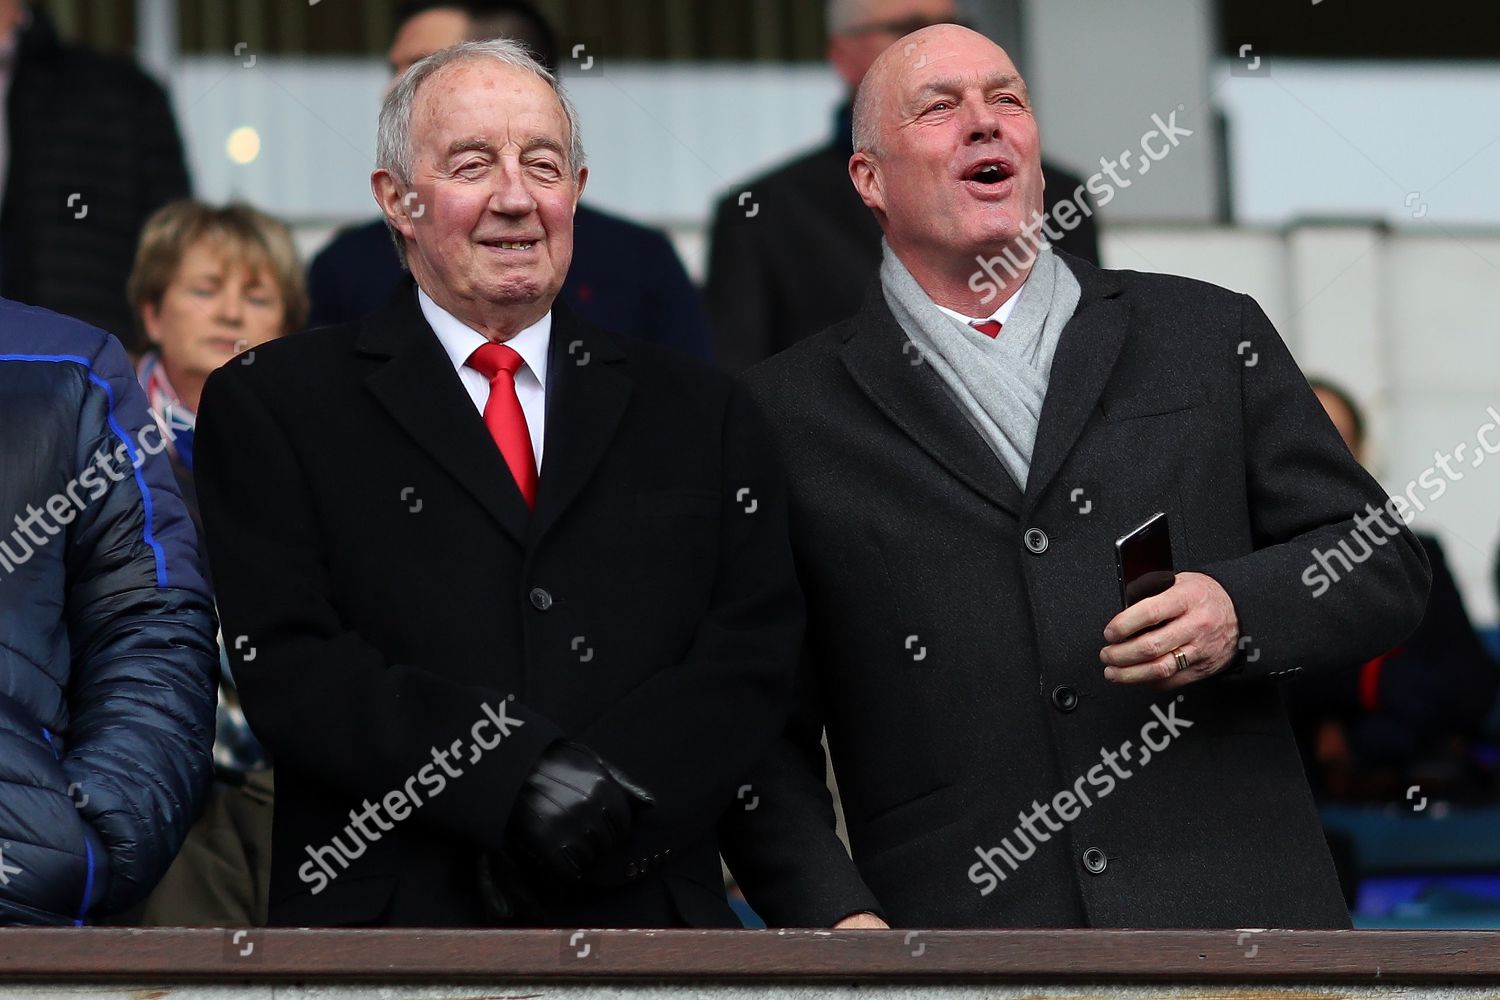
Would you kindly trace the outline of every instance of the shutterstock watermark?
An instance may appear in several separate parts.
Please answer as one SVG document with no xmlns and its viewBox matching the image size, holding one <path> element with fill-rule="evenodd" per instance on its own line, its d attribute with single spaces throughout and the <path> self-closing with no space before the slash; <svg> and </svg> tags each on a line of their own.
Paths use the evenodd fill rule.
<svg viewBox="0 0 1500 1000">
<path fill-rule="evenodd" d="M 1391 495 L 1380 508 L 1367 504 L 1365 514 L 1355 516 L 1355 526 L 1347 539 L 1340 539 L 1337 545 L 1327 550 L 1313 549 L 1312 560 L 1302 573 L 1301 581 L 1312 590 L 1313 598 L 1320 597 L 1399 532 L 1401 526 L 1394 522 L 1411 523 L 1413 509 L 1423 513 L 1429 504 L 1445 495 L 1451 483 L 1464 479 L 1463 465 L 1465 452 L 1471 452 L 1468 468 L 1478 468 L 1488 455 L 1500 453 L 1500 436 L 1491 438 L 1500 428 L 1500 414 L 1492 404 L 1485 409 L 1490 419 L 1475 431 L 1472 453 L 1470 442 L 1459 442 L 1451 452 L 1435 451 L 1433 464 L 1408 483 L 1406 490 Z M 1372 523 L 1379 526 L 1378 535 L 1371 527 Z M 1419 489 L 1427 492 L 1425 498 L 1418 495 Z"/>
<path fill-rule="evenodd" d="M 975 851 L 980 860 L 969 868 L 968 877 L 986 897 L 1007 879 L 1006 865 L 1013 874 L 1025 860 L 1035 854 L 1038 844 L 1048 842 L 1052 835 L 1063 831 L 1065 823 L 1073 821 L 1097 799 L 1103 799 L 1114 791 L 1118 784 L 1137 773 L 1118 764 L 1122 760 L 1142 769 L 1194 723 L 1176 715 L 1177 704 L 1184 699 L 1179 694 L 1164 710 L 1158 705 L 1151 705 L 1153 718 L 1143 725 L 1139 734 L 1141 753 L 1138 760 L 1132 760 L 1135 742 L 1127 739 L 1115 750 L 1100 748 L 1101 761 L 1075 780 L 1070 788 L 1063 789 L 1046 802 L 1032 801 L 1031 810 L 1018 813 L 1018 825 L 998 845 L 987 849 L 977 845 Z M 1053 820 L 1051 812 L 1056 812 L 1059 823 Z M 1152 737 L 1159 730 L 1159 740 Z M 1096 790 L 1092 799 L 1089 789 Z"/>
<path fill-rule="evenodd" d="M 137 433 L 133 448 L 129 440 L 121 439 L 111 451 L 99 448 L 88 465 L 59 491 L 37 506 L 28 502 L 25 515 L 14 515 L 15 527 L 6 538 L 0 539 L 0 580 L 27 562 L 78 517 L 89 505 L 107 494 L 111 485 L 130 477 L 143 466 L 147 458 L 161 453 L 173 442 L 181 425 L 170 419 L 159 418 L 145 424 Z"/>
<path fill-rule="evenodd" d="M 1100 169 L 1075 188 L 1070 197 L 1056 202 L 1046 215 L 1038 213 L 1022 227 L 1021 237 L 1000 255 L 992 257 L 975 256 L 979 268 L 968 281 L 970 290 L 981 294 L 981 302 L 988 305 L 1007 283 L 1017 281 L 1033 263 L 1044 238 L 1054 243 L 1076 228 L 1098 208 L 1108 206 L 1120 190 L 1131 187 L 1134 181 L 1120 170 L 1129 172 L 1132 159 L 1136 161 L 1135 176 L 1145 176 L 1154 164 L 1164 159 L 1187 138 L 1195 134 L 1193 130 L 1176 124 L 1176 115 L 1184 108 L 1180 106 L 1164 119 L 1156 112 L 1151 115 L 1152 128 L 1144 133 L 1138 142 L 1140 156 L 1132 149 L 1125 149 L 1115 158 L 1100 156 Z M 1085 192 L 1094 196 L 1097 204 L 1091 205 L 1085 197 Z"/>
<path fill-rule="evenodd" d="M 311 893 L 317 895 L 355 860 L 364 855 L 368 847 L 423 805 L 443 792 L 449 780 L 460 778 L 465 771 L 456 765 L 460 760 L 469 765 L 477 763 L 483 753 L 495 749 L 512 731 L 524 725 L 523 721 L 507 716 L 508 697 L 495 709 L 487 703 L 481 704 L 482 716 L 470 728 L 469 757 L 463 760 L 464 739 L 456 739 L 445 749 L 430 748 L 432 760 L 406 779 L 402 786 L 387 793 L 377 802 L 363 800 L 361 809 L 349 811 L 350 823 L 322 847 L 304 846 L 309 858 L 298 870 L 299 879 L 312 886 Z M 496 731 L 492 738 L 479 735 L 488 727 Z M 416 787 L 419 783 L 427 793 L 425 799 Z"/>
</svg>

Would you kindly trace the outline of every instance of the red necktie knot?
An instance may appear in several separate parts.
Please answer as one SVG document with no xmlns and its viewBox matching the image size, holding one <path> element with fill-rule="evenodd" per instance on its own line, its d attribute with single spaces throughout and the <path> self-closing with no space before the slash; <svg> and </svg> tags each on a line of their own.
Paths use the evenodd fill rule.
<svg viewBox="0 0 1500 1000">
<path fill-rule="evenodd" d="M 476 370 L 493 382 L 497 375 L 503 373 L 514 378 L 515 373 L 524 363 L 523 358 L 512 348 L 503 344 L 489 342 L 476 349 L 466 361 L 466 365 Z"/>
<path fill-rule="evenodd" d="M 973 328 L 991 338 L 995 338 L 1001 331 L 1002 327 L 1002 323 L 993 319 L 979 321 L 971 321 L 970 324 Z"/>
</svg>

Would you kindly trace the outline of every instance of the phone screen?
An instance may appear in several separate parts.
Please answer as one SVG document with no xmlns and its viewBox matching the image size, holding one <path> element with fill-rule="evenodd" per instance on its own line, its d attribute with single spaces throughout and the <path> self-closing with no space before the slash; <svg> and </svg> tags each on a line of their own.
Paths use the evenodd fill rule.
<svg viewBox="0 0 1500 1000">
<path fill-rule="evenodd" d="M 1141 600 L 1169 589 L 1174 581 L 1174 573 L 1170 535 L 1166 513 L 1160 512 L 1116 542 L 1117 566 L 1121 595 L 1122 606 L 1127 607 Z"/>
</svg>

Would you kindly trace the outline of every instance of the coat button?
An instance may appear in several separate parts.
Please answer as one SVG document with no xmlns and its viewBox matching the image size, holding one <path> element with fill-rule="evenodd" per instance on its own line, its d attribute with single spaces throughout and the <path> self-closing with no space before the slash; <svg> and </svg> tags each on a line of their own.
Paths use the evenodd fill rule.
<svg viewBox="0 0 1500 1000">
<path fill-rule="evenodd" d="M 1057 710 L 1065 713 L 1072 712 L 1077 706 L 1079 700 L 1076 690 L 1066 685 L 1060 685 L 1053 688 L 1051 692 L 1051 700 Z"/>
<path fill-rule="evenodd" d="M 1024 533 L 1023 540 L 1025 547 L 1033 554 L 1040 555 L 1047 551 L 1050 543 L 1047 534 L 1039 528 L 1031 527 Z"/>
<path fill-rule="evenodd" d="M 1095 875 L 1101 874 L 1107 868 L 1107 858 L 1099 848 L 1088 848 L 1083 852 L 1082 859 L 1086 870 Z"/>
<path fill-rule="evenodd" d="M 540 587 L 536 587 L 530 590 L 529 598 L 533 607 L 540 611 L 546 611 L 552 606 L 553 602 L 552 595 L 546 590 Z"/>
</svg>

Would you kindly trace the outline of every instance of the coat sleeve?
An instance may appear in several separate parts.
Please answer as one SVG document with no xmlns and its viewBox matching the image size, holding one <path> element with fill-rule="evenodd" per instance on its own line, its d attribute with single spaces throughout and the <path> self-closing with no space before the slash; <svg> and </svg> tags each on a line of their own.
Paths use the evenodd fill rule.
<svg viewBox="0 0 1500 1000">
<path fill-rule="evenodd" d="M 727 813 L 720 829 L 724 858 L 751 906 L 770 926 L 827 927 L 852 914 L 871 911 L 885 919 L 881 906 L 863 880 L 837 832 L 834 808 L 826 777 L 822 696 L 810 651 L 803 656 L 797 674 L 795 705 L 789 724 L 766 759 L 749 780 L 750 794 Z"/>
<path fill-rule="evenodd" d="M 1235 677 L 1258 678 L 1300 670 L 1328 670 L 1359 663 L 1399 645 L 1419 625 L 1432 578 L 1424 550 L 1398 514 L 1382 513 L 1390 498 L 1348 451 L 1274 327 L 1253 300 L 1243 296 L 1240 342 L 1249 345 L 1235 360 L 1239 374 L 1245 481 L 1255 552 L 1195 568 L 1219 581 L 1232 600 L 1239 620 L 1242 648 L 1229 669 Z M 1358 562 L 1347 557 L 1369 551 Z"/>
<path fill-rule="evenodd" d="M 834 802 L 828 786 L 828 764 L 823 742 L 828 701 L 816 642 L 810 636 L 799 649 L 789 721 L 746 781 L 747 789 L 728 809 L 719 828 L 723 856 L 751 906 L 771 926 L 828 927 L 852 913 L 871 912 L 885 918 L 881 905 L 863 879 L 838 833 Z M 785 404 L 776 394 L 755 394 L 768 414 Z"/>
<path fill-rule="evenodd" d="M 67 533 L 67 624 L 74 660 L 69 696 L 70 724 L 54 741 L 80 813 L 102 839 L 106 856 L 98 860 L 98 898 L 92 912 L 112 913 L 135 904 L 153 888 L 175 856 L 198 812 L 212 776 L 211 753 L 218 663 L 213 603 L 199 569 L 196 537 L 143 397 L 119 343 L 108 337 L 93 364 L 93 383 L 80 416 L 77 461 L 81 483 L 108 485 L 93 502 L 82 506 Z"/>
<path fill-rule="evenodd" d="M 676 793 L 645 812 L 621 856 L 601 863 L 600 882 L 618 881 L 619 872 L 610 872 L 610 864 L 646 856 L 696 840 L 713 831 L 726 808 L 735 808 L 737 794 L 786 721 L 797 649 L 802 637 L 805 610 L 791 555 L 785 485 L 771 453 L 763 420 L 744 388 L 735 384 L 725 411 L 719 558 L 710 604 L 684 660 L 659 671 L 577 737 L 652 791 L 670 787 Z M 688 712 L 667 712 L 664 706 L 691 706 Z"/>
<path fill-rule="evenodd" d="M 496 748 L 462 761 L 462 776 L 427 798 L 409 821 L 428 824 L 489 850 L 500 850 L 514 798 L 543 750 L 564 733 L 541 714 L 509 700 L 503 690 L 460 684 L 419 663 L 396 663 L 342 621 L 323 558 L 319 527 L 320 505 L 310 488 L 292 434 L 250 384 L 247 366 L 231 364 L 215 373 L 206 384 L 196 432 L 196 480 L 235 679 L 250 723 L 279 768 L 295 769 L 354 799 L 378 801 L 422 774 L 441 777 L 436 755 L 455 740 L 469 741 L 468 719 L 478 724 L 489 711 L 511 721 Z"/>
</svg>

